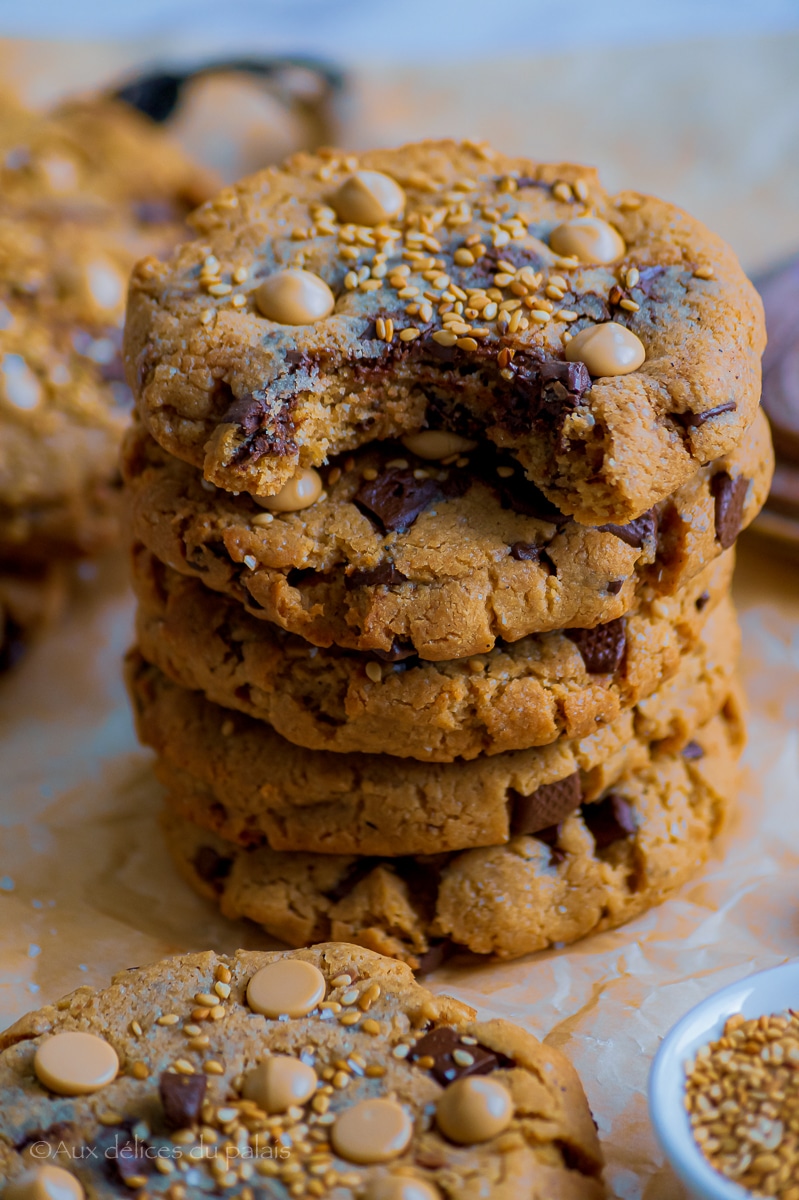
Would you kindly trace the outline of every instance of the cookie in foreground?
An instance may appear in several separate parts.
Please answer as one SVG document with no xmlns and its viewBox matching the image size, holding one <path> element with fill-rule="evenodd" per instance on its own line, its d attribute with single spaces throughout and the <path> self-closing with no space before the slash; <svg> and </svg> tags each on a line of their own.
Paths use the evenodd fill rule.
<svg viewBox="0 0 799 1200">
<path fill-rule="evenodd" d="M 89 1196 L 101 1200 L 134 1190 L 165 1197 L 213 1194 L 283 1200 L 296 1196 L 359 1200 L 453 1200 L 461 1198 L 602 1200 L 601 1149 L 580 1080 L 564 1056 L 506 1020 L 476 1021 L 474 1011 L 450 997 L 433 995 L 415 982 L 408 967 L 351 944 L 329 943 L 298 951 L 188 954 L 117 974 L 106 990 L 79 989 L 55 1005 L 27 1015 L 0 1036 L 0 1092 L 3 1114 L 0 1172 L 7 1200 Z"/>
</svg>

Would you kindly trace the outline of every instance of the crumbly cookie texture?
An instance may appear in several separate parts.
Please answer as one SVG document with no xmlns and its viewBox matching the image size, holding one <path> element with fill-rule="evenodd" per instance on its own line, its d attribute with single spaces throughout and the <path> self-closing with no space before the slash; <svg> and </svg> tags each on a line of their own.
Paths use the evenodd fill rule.
<svg viewBox="0 0 799 1200">
<path fill-rule="evenodd" d="M 640 587 L 649 586 L 662 595 L 673 595 L 728 546 L 763 506 L 773 470 L 773 453 L 766 419 L 760 412 L 739 449 L 701 469 L 673 495 L 627 526 L 586 527 L 562 516 L 515 467 L 499 464 L 491 453 L 467 455 L 442 469 L 416 458 L 396 442 L 368 448 L 331 466 L 325 474 L 325 491 L 316 503 L 298 512 L 268 513 L 247 495 L 234 496 L 207 483 L 194 468 L 165 453 L 139 429 L 132 429 L 123 452 L 123 472 L 130 492 L 133 536 L 177 571 L 200 578 L 207 587 L 230 595 L 251 613 L 323 647 L 335 645 L 397 658 L 411 652 L 435 661 L 488 653 L 498 639 L 511 643 L 531 633 L 611 622 L 635 606 Z M 373 493 L 381 481 L 400 492 L 399 498 Z"/>
<path fill-rule="evenodd" d="M 188 209 L 210 193 L 211 181 L 169 144 L 162 131 L 128 108 L 100 101 L 66 107 L 44 116 L 12 109 L 0 135 L 0 556 L 43 562 L 61 554 L 90 554 L 112 542 L 119 532 L 119 442 L 129 418 L 130 396 L 122 368 L 121 347 L 127 280 L 133 263 L 144 254 L 166 254 L 186 232 L 185 219 Z"/>
<path fill-rule="evenodd" d="M 671 748 L 686 744 L 693 725 L 705 723 L 720 708 L 732 685 L 740 636 L 728 601 L 708 623 L 707 636 L 662 689 L 583 739 L 564 739 L 549 746 L 453 763 L 423 763 L 381 755 L 313 753 L 288 744 L 261 722 L 227 711 L 172 683 L 134 654 L 129 658 L 128 675 L 140 739 L 157 751 L 156 773 L 175 798 L 173 804 L 195 822 L 247 847 L 267 842 L 273 849 L 328 854 L 387 855 L 433 854 L 502 843 L 516 835 L 537 833 L 604 795 L 621 777 L 647 766 L 662 747 L 650 745 L 667 739 Z"/>
<path fill-rule="evenodd" d="M 647 768 L 636 770 L 615 783 L 611 792 L 536 835 L 515 837 L 507 844 L 447 855 L 384 859 L 277 852 L 262 846 L 250 850 L 201 828 L 168 804 L 163 825 L 175 864 L 194 889 L 217 903 L 227 917 L 252 919 L 272 936 L 299 946 L 321 937 L 345 938 L 399 958 L 422 972 L 433 968 L 454 948 L 509 959 L 621 925 L 662 901 L 697 872 L 710 854 L 738 788 L 736 762 L 745 738 L 739 696 L 733 692 L 719 714 L 693 733 L 681 751 L 668 751 L 668 741 Z"/>
<path fill-rule="evenodd" d="M 753 418 L 760 396 L 760 357 L 765 341 L 762 305 L 730 249 L 699 223 L 669 204 L 635 193 L 610 197 L 591 168 L 505 157 L 480 144 L 433 141 L 359 155 L 299 155 L 224 191 L 192 218 L 198 237 L 164 265 L 145 259 L 133 273 L 126 338 L 128 376 L 145 424 L 164 448 L 198 467 L 221 488 L 265 495 L 277 492 L 299 467 L 312 467 L 366 442 L 432 428 L 485 437 L 516 455 L 531 479 L 565 512 L 588 524 L 631 521 L 676 489 L 703 464 L 732 450 Z M 597 228 L 593 246 L 586 243 L 586 220 Z"/>
<path fill-rule="evenodd" d="M 30 1014 L 0 1036 L 0 1093 L 3 1105 L 0 1174 L 18 1200 L 37 1196 L 37 1171 L 66 1170 L 67 1196 L 114 1197 L 137 1190 L 153 1196 L 210 1195 L 289 1197 L 305 1195 L 336 1200 L 475 1200 L 488 1194 L 501 1200 L 603 1200 L 601 1149 L 580 1080 L 566 1057 L 508 1021 L 475 1022 L 473 1010 L 447 996 L 435 996 L 415 982 L 408 967 L 352 944 L 329 943 L 294 952 L 194 953 L 120 973 L 102 992 L 83 987 L 54 1005 Z M 119 1072 L 108 1082 L 98 1068 L 116 1057 Z M 93 1071 L 92 1093 L 73 1094 Z"/>
<path fill-rule="evenodd" d="M 206 589 L 199 580 L 174 572 L 139 545 L 133 554 L 133 583 L 139 602 L 136 620 L 137 642 L 141 654 L 181 687 L 202 691 L 212 702 L 266 721 L 289 742 L 315 750 L 385 754 L 442 762 L 546 745 L 560 738 L 584 738 L 656 689 L 675 672 L 700 636 L 708 616 L 729 589 L 734 563 L 733 548 L 705 568 L 675 597 L 663 598 L 643 588 L 637 610 L 614 622 L 586 630 L 533 635 L 472 658 L 430 663 L 411 656 L 393 664 L 355 653 L 319 649 L 247 614 L 234 600 Z"/>
</svg>

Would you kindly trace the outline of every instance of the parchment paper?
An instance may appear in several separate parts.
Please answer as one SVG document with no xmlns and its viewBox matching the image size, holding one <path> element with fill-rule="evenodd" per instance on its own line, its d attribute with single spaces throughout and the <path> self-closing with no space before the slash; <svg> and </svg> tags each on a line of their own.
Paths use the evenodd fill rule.
<svg viewBox="0 0 799 1200">
<path fill-rule="evenodd" d="M 676 1200 L 684 1193 L 662 1161 L 648 1122 L 644 1092 L 649 1063 L 663 1034 L 686 1009 L 721 985 L 799 954 L 799 571 L 750 545 L 742 547 L 736 586 L 744 630 L 744 674 L 751 704 L 750 735 L 739 812 L 714 861 L 673 900 L 621 930 L 518 962 L 480 965 L 456 959 L 431 978 L 431 987 L 451 991 L 489 1016 L 509 1016 L 565 1050 L 581 1073 L 606 1149 L 609 1185 L 622 1200 Z M 226 922 L 174 877 L 154 823 L 160 797 L 145 752 L 136 747 L 118 665 L 130 638 L 131 616 L 123 562 L 83 571 L 85 578 L 66 621 L 40 644 L 17 674 L 0 684 L 0 1026 L 83 983 L 102 985 L 113 971 L 187 949 L 266 945 L 256 927 Z M 613 185 L 652 187 L 703 216 L 728 236 L 751 268 L 775 260 L 799 243 L 795 204 L 799 186 L 799 77 L 794 70 L 799 39 L 783 38 L 659 48 L 527 63 L 492 63 L 423 74 L 413 69 L 357 77 L 351 145 L 444 131 L 489 136 L 501 147 L 601 162 Z M 62 63 L 62 86 L 109 78 L 132 60 L 137 48 L 57 48 L 0 45 L 4 76 L 51 95 Z"/>
</svg>

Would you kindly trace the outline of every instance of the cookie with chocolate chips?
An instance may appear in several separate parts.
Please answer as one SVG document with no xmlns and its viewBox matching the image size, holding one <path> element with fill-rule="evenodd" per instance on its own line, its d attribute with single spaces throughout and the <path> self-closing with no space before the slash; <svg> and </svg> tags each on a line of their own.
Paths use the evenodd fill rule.
<svg viewBox="0 0 799 1200">
<path fill-rule="evenodd" d="M 203 471 L 206 480 L 230 491 L 274 496 L 298 470 L 312 468 L 375 440 L 433 431 L 480 439 L 515 455 L 528 476 L 564 512 L 587 524 L 631 522 L 680 487 L 704 464 L 735 449 L 754 417 L 760 396 L 760 357 L 765 341 L 762 305 L 731 250 L 697 221 L 667 203 L 638 194 L 608 195 L 592 168 L 509 158 L 472 142 L 431 141 L 349 157 L 334 151 L 299 155 L 225 190 L 191 218 L 197 237 L 165 264 L 145 259 L 133 275 L 126 335 L 127 372 L 143 422 L 162 447 Z"/>
<path fill-rule="evenodd" d="M 421 762 L 378 754 L 338 754 L 300 749 L 283 740 L 264 723 L 220 707 L 175 684 L 134 653 L 128 661 L 128 678 L 140 739 L 156 751 L 155 773 L 172 794 L 174 805 L 199 825 L 249 847 L 267 843 L 276 851 L 304 851 L 334 854 L 403 856 L 438 853 L 505 842 L 515 833 L 533 833 L 592 801 L 620 777 L 650 762 L 653 740 L 689 741 L 694 725 L 708 720 L 722 703 L 732 684 L 739 639 L 729 600 L 710 617 L 702 640 L 662 688 L 582 738 L 562 739 L 547 746 L 447 763 Z"/>
<path fill-rule="evenodd" d="M 703 467 L 672 496 L 625 526 L 607 522 L 590 528 L 563 516 L 523 474 L 517 463 L 485 446 L 464 448 L 438 436 L 430 459 L 430 439 L 376 444 L 339 460 L 322 472 L 315 501 L 275 510 L 273 499 L 232 494 L 207 483 L 197 469 L 167 454 L 138 427 L 127 436 L 122 469 L 130 492 L 134 537 L 171 568 L 233 598 L 254 617 L 274 623 L 318 646 L 368 652 L 387 662 L 414 656 L 436 662 L 489 653 L 497 642 L 512 643 L 533 633 L 607 625 L 635 608 L 648 587 L 661 597 L 673 596 L 723 551 L 732 534 L 752 521 L 765 500 L 774 465 L 767 421 L 760 412 L 739 448 Z M 735 495 L 726 500 L 718 480 Z"/>
<path fill-rule="evenodd" d="M 210 832 L 180 812 L 180 799 L 170 796 L 163 826 L 175 864 L 190 884 L 232 918 L 247 917 L 281 940 L 300 946 L 319 937 L 344 938 L 400 958 L 422 972 L 456 948 L 509 959 L 621 925 L 665 899 L 698 872 L 712 850 L 735 797 L 738 759 L 744 738 L 739 698 L 734 687 L 717 714 L 697 727 L 691 713 L 680 737 L 660 722 L 650 706 L 650 730 L 655 741 L 648 761 L 607 784 L 594 799 L 561 816 L 553 806 L 553 823 L 532 833 L 520 832 L 507 843 L 458 853 L 387 859 L 275 851 L 264 846 L 248 848 Z"/>
<path fill-rule="evenodd" d="M 103 991 L 82 987 L 58 1003 L 29 1014 L 0 1035 L 0 1090 L 4 1140 L 0 1152 L 0 1185 L 8 1200 L 38 1200 L 42 1195 L 107 1200 L 128 1191 L 173 1198 L 178 1185 L 195 1197 L 225 1194 L 282 1198 L 302 1193 L 339 1200 L 476 1200 L 488 1189 L 497 1200 L 534 1200 L 542 1195 L 603 1200 L 602 1154 L 589 1107 L 573 1066 L 558 1052 L 506 1020 L 476 1021 L 473 1009 L 447 996 L 435 996 L 416 982 L 407 966 L 355 945 L 328 943 L 297 951 L 188 954 L 119 973 Z"/>
<path fill-rule="evenodd" d="M 487 655 L 430 663 L 406 651 L 386 662 L 381 656 L 316 647 L 268 622 L 255 619 L 231 598 L 208 590 L 199 580 L 166 567 L 139 545 L 133 555 L 133 583 L 139 601 L 136 619 L 137 642 L 142 655 L 181 687 L 201 691 L 214 703 L 264 721 L 292 743 L 315 750 L 370 753 L 443 762 L 547 745 L 562 738 L 585 738 L 658 687 L 673 674 L 700 637 L 708 617 L 731 583 L 734 550 L 707 565 L 676 597 L 662 597 L 645 588 L 634 611 L 607 626 L 534 635 L 494 647 Z"/>
<path fill-rule="evenodd" d="M 39 566 L 57 557 L 91 554 L 110 545 L 119 535 L 119 444 L 129 417 L 131 399 L 121 359 L 122 329 L 128 274 L 141 255 L 167 253 L 185 232 L 184 215 L 211 192 L 212 181 L 181 154 L 158 129 L 126 106 L 100 101 L 66 105 L 47 115 L 32 114 L 3 102 L 0 126 L 0 533 L 0 557 Z"/>
</svg>

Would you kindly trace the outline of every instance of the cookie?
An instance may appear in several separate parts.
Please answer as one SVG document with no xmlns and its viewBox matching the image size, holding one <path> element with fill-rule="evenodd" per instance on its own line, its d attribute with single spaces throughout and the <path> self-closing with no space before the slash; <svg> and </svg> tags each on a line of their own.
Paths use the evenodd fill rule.
<svg viewBox="0 0 799 1200">
<path fill-rule="evenodd" d="M 763 361 L 763 405 L 777 434 L 778 456 L 795 467 L 799 462 L 799 338 L 797 316 L 799 308 L 799 257 L 795 257 L 785 265 L 757 282 L 764 303 L 768 334 L 768 342 Z"/>
<path fill-rule="evenodd" d="M 144 254 L 165 254 L 184 233 L 187 209 L 209 192 L 211 182 L 168 143 L 162 132 L 125 107 L 99 102 L 66 107 L 46 116 L 21 112 L 4 123 L 0 135 L 2 195 L 0 202 L 0 557 L 45 564 L 55 556 L 92 554 L 112 543 L 119 534 L 120 500 L 118 454 L 122 432 L 129 420 L 130 394 L 124 379 L 120 353 L 127 281 L 132 264 Z"/>
<path fill-rule="evenodd" d="M 621 925 L 662 901 L 698 871 L 710 852 L 734 798 L 737 781 L 736 761 L 744 740 L 739 701 L 734 690 L 717 716 L 689 734 L 680 751 L 671 749 L 667 739 L 648 765 L 615 782 L 611 790 L 536 835 L 519 835 L 504 845 L 470 850 L 460 854 L 388 859 L 312 854 L 289 854 L 262 846 L 248 849 L 199 827 L 169 804 L 164 817 L 165 835 L 177 868 L 195 889 L 216 903 L 227 917 L 254 920 L 271 936 L 298 946 L 325 937 L 344 938 L 405 960 L 417 970 L 431 970 L 453 947 L 509 959 Z M 652 736 L 673 734 L 652 719 Z"/>
<path fill-rule="evenodd" d="M 470 142 L 432 141 L 359 155 L 300 155 L 227 189 L 193 216 L 197 240 L 183 247 L 166 265 L 144 260 L 133 274 L 126 331 L 128 376 L 147 429 L 169 452 L 202 469 L 207 480 L 232 491 L 274 495 L 301 469 L 376 440 L 439 429 L 490 442 L 514 454 L 532 479 L 560 509 L 587 524 L 633 521 L 688 480 L 700 466 L 733 450 L 754 416 L 760 397 L 760 357 L 765 341 L 762 305 L 730 249 L 702 225 L 668 203 L 635 193 L 610 197 L 591 168 L 506 157 Z"/>
<path fill-rule="evenodd" d="M 133 580 L 139 603 L 136 621 L 137 643 L 143 656 L 183 688 L 202 691 L 211 701 L 268 722 L 284 739 L 317 751 L 377 753 L 441 762 L 545 745 L 562 737 L 583 738 L 653 691 L 676 671 L 683 655 L 693 647 L 709 614 L 729 588 L 735 559 L 732 548 L 699 573 L 678 596 L 663 598 L 643 588 L 638 609 L 608 626 L 530 636 L 475 658 L 429 663 L 413 657 L 394 663 L 335 649 L 321 650 L 265 621 L 252 618 L 236 602 L 161 564 L 142 546 L 133 555 Z"/>
<path fill-rule="evenodd" d="M 285 1198 L 302 1195 L 341 1200 L 474 1200 L 489 1194 L 497 1200 L 603 1200 L 602 1156 L 596 1130 L 578 1075 L 565 1056 L 507 1020 L 476 1021 L 474 1010 L 447 996 L 435 996 L 415 982 L 407 967 L 357 946 L 332 943 L 297 952 L 193 953 L 119 973 L 103 991 L 82 987 L 58 1003 L 29 1014 L 0 1036 L 0 1095 L 3 1111 L 0 1174 L 7 1200 L 34 1200 L 42 1195 L 102 1199 L 133 1193 L 174 1198 L 177 1194 Z"/>
<path fill-rule="evenodd" d="M 64 565 L 56 561 L 48 565 L 29 567 L 16 563 L 0 563 L 0 676 L 14 667 L 24 655 L 30 639 L 50 624 L 60 615 L 66 601 L 68 581 Z"/>
<path fill-rule="evenodd" d="M 219 707 L 169 681 L 134 653 L 129 660 L 128 675 L 140 739 L 157 752 L 156 774 L 175 797 L 175 804 L 195 822 L 247 846 L 268 842 L 274 849 L 332 854 L 387 855 L 433 854 L 501 843 L 518 833 L 535 833 L 596 798 L 622 775 L 650 761 L 653 740 L 688 741 L 693 723 L 708 721 L 730 690 L 738 649 L 738 630 L 728 601 L 708 621 L 706 639 L 686 658 L 676 676 L 638 707 L 633 707 L 583 739 L 564 739 L 548 746 L 452 763 L 423 763 L 380 755 L 313 753 L 288 744 L 263 723 Z"/>
<path fill-rule="evenodd" d="M 767 423 L 761 412 L 738 450 L 700 469 L 688 483 L 641 519 L 623 527 L 587 527 L 562 517 L 517 470 L 499 465 L 491 453 L 467 456 L 442 469 L 413 456 L 399 443 L 367 448 L 325 472 L 325 491 L 314 505 L 292 513 L 265 512 L 249 495 L 234 496 L 207 483 L 196 469 L 167 454 L 138 429 L 130 431 L 123 453 L 123 472 L 130 492 L 133 536 L 163 562 L 232 597 L 250 612 L 322 647 L 334 645 L 397 659 L 411 653 L 433 662 L 488 653 L 499 639 L 511 643 L 532 633 L 612 622 L 634 607 L 641 586 L 672 596 L 727 547 L 762 507 L 772 475 L 773 457 Z M 386 478 L 408 501 L 424 485 L 423 510 L 399 528 L 370 488 Z"/>
</svg>

